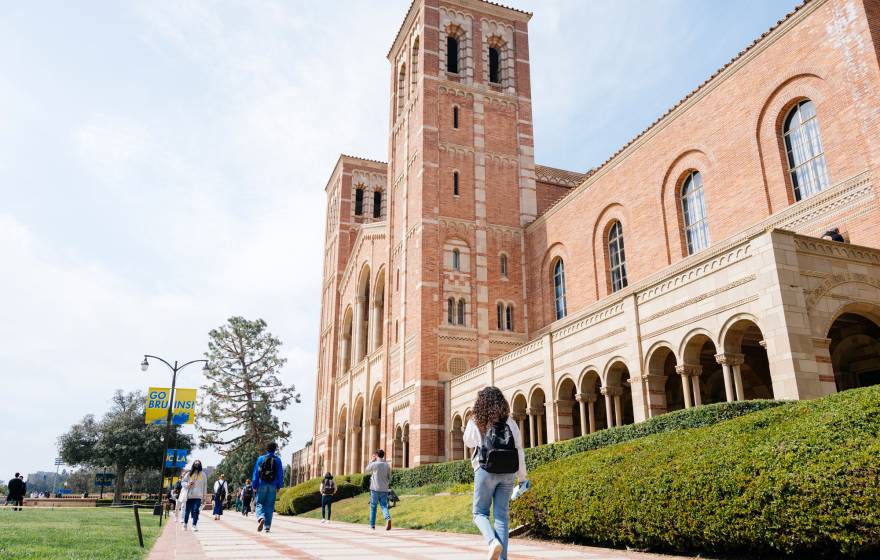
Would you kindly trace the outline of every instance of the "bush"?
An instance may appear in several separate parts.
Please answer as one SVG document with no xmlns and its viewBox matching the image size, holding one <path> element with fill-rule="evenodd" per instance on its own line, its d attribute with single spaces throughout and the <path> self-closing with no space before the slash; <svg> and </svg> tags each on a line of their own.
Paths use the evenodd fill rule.
<svg viewBox="0 0 880 560">
<path fill-rule="evenodd" d="M 276 500 L 275 511 L 280 514 L 295 515 L 320 507 L 321 499 L 319 488 L 323 477 L 316 477 L 292 487 L 288 487 L 281 490 Z M 349 498 L 369 490 L 370 475 L 358 474 L 336 477 L 337 491 L 334 499 L 339 500 Z"/>
<path fill-rule="evenodd" d="M 528 524 L 537 536 L 584 543 L 712 554 L 839 556 L 869 555 L 880 548 L 880 386 L 836 394 L 819 400 L 790 403 L 709 427 L 655 435 L 572 457 L 541 467 L 530 475 L 534 488 L 513 504 L 514 521 Z"/>
<path fill-rule="evenodd" d="M 752 400 L 729 403 L 720 403 L 691 408 L 661 415 L 640 423 L 607 429 L 573 439 L 525 450 L 527 468 L 531 470 L 550 462 L 591 450 L 659 433 L 706 426 L 751 413 L 780 405 L 781 401 Z M 399 469 L 392 472 L 391 485 L 397 488 L 413 488 L 432 483 L 473 483 L 473 470 L 469 459 L 451 462 L 425 465 L 409 469 Z"/>
</svg>

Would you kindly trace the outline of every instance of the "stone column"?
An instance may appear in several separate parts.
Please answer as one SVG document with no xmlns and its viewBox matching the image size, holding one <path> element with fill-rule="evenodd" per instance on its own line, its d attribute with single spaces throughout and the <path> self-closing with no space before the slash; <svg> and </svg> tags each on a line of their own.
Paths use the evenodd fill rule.
<svg viewBox="0 0 880 560">
<path fill-rule="evenodd" d="M 379 434 L 381 418 L 369 418 L 370 432 L 370 440 L 365 459 L 370 457 L 372 452 L 381 447 L 380 441 L 380 432 Z"/>
<path fill-rule="evenodd" d="M 745 400 L 742 379 L 741 366 L 744 362 L 744 354 L 735 354 L 731 362 L 731 366 L 736 396 L 737 400 Z"/>
<path fill-rule="evenodd" d="M 732 402 L 735 400 L 743 400 L 742 393 L 741 373 L 739 369 L 744 360 L 744 354 L 724 353 L 715 354 L 716 362 L 722 365 L 724 377 L 726 398 L 727 402 Z M 739 376 L 739 383 L 735 382 Z"/>
<path fill-rule="evenodd" d="M 537 444 L 537 439 L 536 435 L 537 427 L 537 410 L 529 408 L 527 412 L 529 419 L 530 432 L 529 437 L 529 447 L 535 447 Z"/>
<path fill-rule="evenodd" d="M 579 405 L 580 415 L 580 421 L 581 435 L 586 435 L 588 433 L 587 405 L 586 400 L 586 395 L 582 393 L 576 394 L 576 399 Z"/>
<path fill-rule="evenodd" d="M 588 423 L 589 433 L 594 433 L 596 430 L 595 409 L 595 405 L 597 398 L 597 394 L 587 394 L 588 412 Z"/>
<path fill-rule="evenodd" d="M 350 339 L 343 336 L 342 339 L 340 357 L 340 372 L 343 373 L 347 372 L 351 365 Z"/>
<path fill-rule="evenodd" d="M 604 396 L 605 401 L 606 423 L 609 428 L 614 426 L 613 396 L 612 392 L 609 392 L 609 387 L 603 387 L 599 390 Z"/>
<path fill-rule="evenodd" d="M 702 366 L 690 364 L 676 365 L 676 372 L 682 376 L 682 385 L 686 408 L 701 405 L 701 398 L 700 391 L 699 376 L 702 370 Z M 690 378 L 694 378 L 692 382 Z M 693 405 L 691 400 L 693 397 Z"/>
<path fill-rule="evenodd" d="M 540 413 L 536 415 L 537 417 L 537 423 L 536 438 L 539 446 L 544 444 L 543 434 L 544 414 Z"/>
<path fill-rule="evenodd" d="M 517 424 L 524 449 L 526 445 L 524 433 L 524 422 L 525 416 L 521 414 L 513 414 L 512 417 Z"/>
<path fill-rule="evenodd" d="M 614 395 L 615 411 L 615 416 L 616 426 L 623 426 L 622 417 L 622 413 L 621 394 L 618 393 Z"/>
<path fill-rule="evenodd" d="M 693 387 L 694 406 L 699 406 L 702 404 L 701 395 L 701 389 L 700 374 L 698 373 L 695 375 L 691 376 Z"/>
<path fill-rule="evenodd" d="M 362 335 L 362 325 L 364 318 L 366 303 L 366 298 L 362 295 L 358 295 L 355 306 L 352 332 L 354 352 L 351 361 L 352 368 L 359 362 L 364 351 L 363 345 L 365 341 Z"/>
</svg>

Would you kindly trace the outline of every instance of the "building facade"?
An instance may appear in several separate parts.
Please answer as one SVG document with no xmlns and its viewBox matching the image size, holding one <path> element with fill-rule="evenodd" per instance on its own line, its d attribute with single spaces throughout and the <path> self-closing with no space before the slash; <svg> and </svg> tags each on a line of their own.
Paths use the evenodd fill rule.
<svg viewBox="0 0 880 560">
<path fill-rule="evenodd" d="M 391 47 L 389 162 L 383 163 L 341 155 L 327 185 L 327 214 L 314 437 L 308 456 L 310 474 L 359 472 L 375 448 L 385 448 L 396 468 L 465 457 L 462 432 L 478 389 L 491 383 L 505 391 L 528 445 L 539 445 L 701 404 L 756 398 L 808 399 L 880 381 L 880 221 L 874 176 L 880 173 L 880 3 L 873 0 L 811 0 L 804 3 L 604 163 L 582 174 L 534 163 L 528 25 L 531 14 L 482 0 L 414 0 Z"/>
</svg>

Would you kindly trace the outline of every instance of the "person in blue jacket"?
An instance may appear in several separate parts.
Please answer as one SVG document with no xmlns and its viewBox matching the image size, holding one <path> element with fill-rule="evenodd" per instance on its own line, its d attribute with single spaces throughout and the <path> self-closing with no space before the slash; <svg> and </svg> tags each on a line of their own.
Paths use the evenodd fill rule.
<svg viewBox="0 0 880 560">
<path fill-rule="evenodd" d="M 253 469 L 252 485 L 256 493 L 256 514 L 258 521 L 257 531 L 261 532 L 265 528 L 266 533 L 270 531 L 277 489 L 281 489 L 283 485 L 283 465 L 281 459 L 275 455 L 277 448 L 277 444 L 273 442 L 268 444 L 266 448 L 267 452 L 258 458 Z"/>
</svg>

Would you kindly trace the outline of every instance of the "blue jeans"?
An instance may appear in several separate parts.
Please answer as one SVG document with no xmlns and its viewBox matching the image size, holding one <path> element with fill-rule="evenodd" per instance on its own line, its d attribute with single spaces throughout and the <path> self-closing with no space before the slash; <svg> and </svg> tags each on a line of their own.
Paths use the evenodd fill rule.
<svg viewBox="0 0 880 560">
<path fill-rule="evenodd" d="M 496 539 L 500 542 L 503 548 L 500 560 L 507 560 L 507 556 L 509 532 L 509 509 L 510 499 L 516 479 L 516 473 L 504 474 L 495 474 L 487 472 L 482 468 L 478 468 L 474 474 L 473 518 L 475 524 L 485 539 L 487 544 Z M 494 530 L 489 520 L 489 510 L 493 503 Z"/>
<path fill-rule="evenodd" d="M 276 489 L 274 485 L 270 484 L 263 484 L 256 490 L 256 518 L 264 520 L 264 526 L 268 529 L 271 525 L 276 495 Z"/>
<path fill-rule="evenodd" d="M 200 498 L 191 498 L 186 500 L 184 516 L 184 523 L 187 524 L 191 515 L 192 521 L 193 527 L 197 526 L 202 499 Z"/>
<path fill-rule="evenodd" d="M 390 514 L 388 508 L 388 491 L 371 491 L 370 500 L 370 527 L 375 527 L 377 503 L 381 508 L 386 521 L 390 519 Z"/>
<path fill-rule="evenodd" d="M 332 509 L 333 495 L 321 495 L 321 505 L 322 519 L 330 520 Z"/>
</svg>

